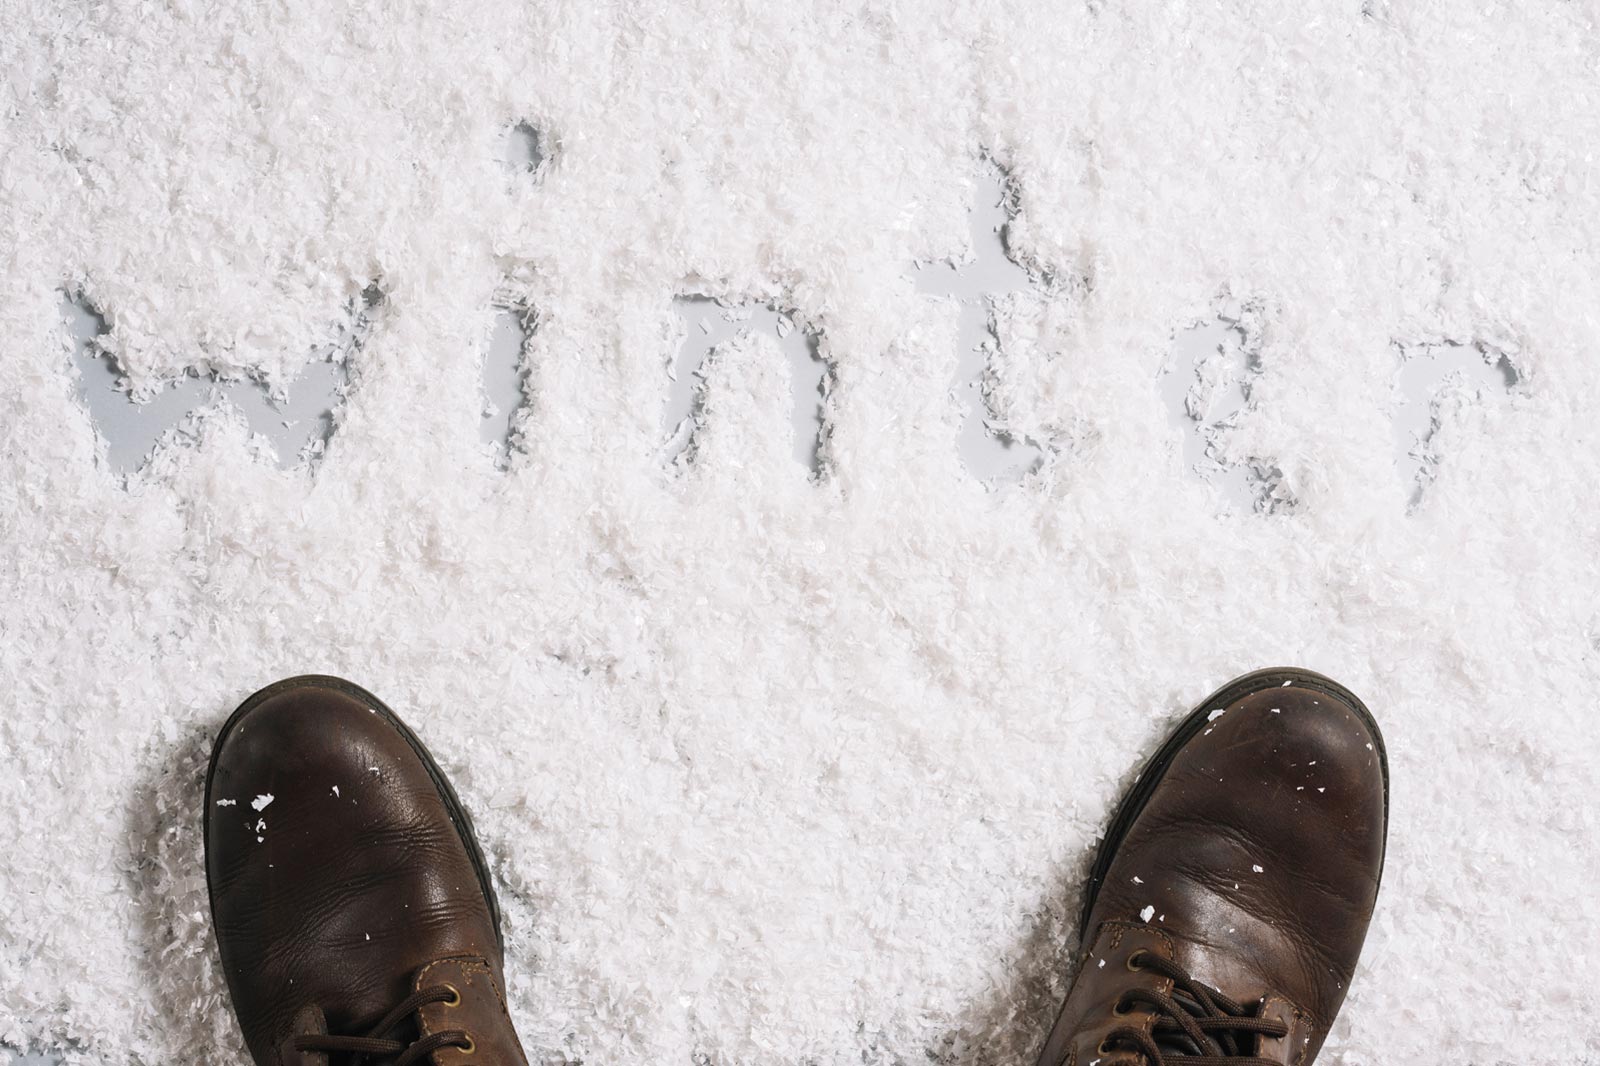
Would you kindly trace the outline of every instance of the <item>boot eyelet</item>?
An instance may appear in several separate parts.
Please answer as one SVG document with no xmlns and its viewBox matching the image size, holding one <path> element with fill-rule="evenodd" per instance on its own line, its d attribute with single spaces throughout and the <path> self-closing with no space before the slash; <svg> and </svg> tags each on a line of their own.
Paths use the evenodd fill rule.
<svg viewBox="0 0 1600 1066">
<path fill-rule="evenodd" d="M 1103 1056 L 1109 1054 L 1112 1050 L 1109 1039 L 1103 1041 L 1098 1045 L 1097 1054 Z"/>
<path fill-rule="evenodd" d="M 449 990 L 453 998 L 442 1001 L 443 1006 L 448 1007 L 454 1007 L 459 1006 L 462 1001 L 459 991 L 454 985 L 446 983 L 443 987 Z"/>
<path fill-rule="evenodd" d="M 475 1053 L 476 1049 L 475 1043 L 470 1035 L 465 1035 L 465 1046 L 459 1047 L 460 1054 L 464 1056 L 469 1056 Z"/>
<path fill-rule="evenodd" d="M 1134 1009 L 1134 1005 L 1126 1000 L 1120 1000 L 1113 1006 L 1113 1014 L 1119 1016 L 1124 1016 L 1131 1013 Z"/>
<path fill-rule="evenodd" d="M 1128 958 L 1126 964 L 1128 970 L 1134 972 L 1141 972 L 1144 968 L 1140 960 L 1141 960 L 1145 953 L 1142 949 L 1132 953 Z"/>
</svg>

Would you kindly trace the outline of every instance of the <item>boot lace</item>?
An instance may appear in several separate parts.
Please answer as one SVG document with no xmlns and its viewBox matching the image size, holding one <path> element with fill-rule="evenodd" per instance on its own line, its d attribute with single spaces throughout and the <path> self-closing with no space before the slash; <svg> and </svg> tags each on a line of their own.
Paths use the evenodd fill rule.
<svg viewBox="0 0 1600 1066">
<path fill-rule="evenodd" d="M 294 1036 L 290 1042 L 295 1050 L 351 1054 L 355 1063 L 365 1056 L 379 1056 L 393 1059 L 393 1066 L 408 1066 L 441 1047 L 454 1046 L 469 1054 L 476 1048 L 472 1038 L 465 1030 L 444 1030 L 409 1043 L 387 1037 L 421 1006 L 431 1003 L 441 1002 L 453 1005 L 460 1002 L 460 994 L 451 986 L 436 986 L 423 989 L 406 998 L 363 1035 L 305 1034 Z"/>
<path fill-rule="evenodd" d="M 1142 950 L 1129 959 L 1131 967 L 1158 972 L 1175 983 L 1171 995 L 1148 989 L 1133 989 L 1123 995 L 1116 1008 L 1118 1013 L 1126 1013 L 1140 1004 L 1154 1009 L 1155 1019 L 1150 1031 L 1126 1026 L 1111 1031 L 1100 1051 L 1127 1050 L 1141 1053 L 1149 1066 L 1275 1066 L 1271 1061 L 1253 1054 L 1257 1037 L 1283 1038 L 1289 1033 L 1287 1024 L 1259 1017 L 1261 1005 L 1245 1006 L 1198 982 L 1176 963 Z"/>
</svg>

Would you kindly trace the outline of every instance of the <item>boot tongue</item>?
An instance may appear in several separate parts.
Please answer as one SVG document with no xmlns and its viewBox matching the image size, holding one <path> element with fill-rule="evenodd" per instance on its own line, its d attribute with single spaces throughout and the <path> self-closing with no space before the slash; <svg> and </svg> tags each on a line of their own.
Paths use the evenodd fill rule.
<svg viewBox="0 0 1600 1066">
<path fill-rule="evenodd" d="M 311 1050 L 298 1050 L 293 1047 L 293 1037 L 308 1035 L 326 1035 L 328 1031 L 325 1017 L 321 1009 L 314 1005 L 307 1005 L 299 1010 L 292 1021 L 290 1035 L 281 1044 L 279 1056 L 282 1066 L 328 1066 L 328 1057 L 326 1052 Z"/>
<path fill-rule="evenodd" d="M 1174 962 L 1186 972 L 1192 980 L 1209 994 L 1219 993 L 1241 1005 L 1260 1002 L 1260 990 L 1236 986 L 1256 983 L 1253 975 L 1240 970 L 1232 946 L 1224 950 L 1167 926 L 1161 928 L 1172 941 Z M 1187 1035 L 1180 1031 L 1152 1034 L 1158 1047 L 1165 1053 L 1181 1060 L 1184 1056 L 1202 1056 L 1218 1054 L 1209 1046 L 1197 1046 Z M 1183 1011 L 1195 1019 L 1208 1017 L 1207 1011 L 1194 996 L 1180 987 L 1174 987 L 1170 995 Z M 1243 1042 L 1243 1048 L 1253 1048 L 1254 1040 Z"/>
<path fill-rule="evenodd" d="M 1178 1032 L 1152 1034 L 1157 1045 L 1164 1053 L 1177 1057 L 1212 1054 L 1213 1050 L 1209 1048 L 1196 1047 L 1186 1034 Z M 1171 996 L 1175 1002 L 1194 1018 L 1202 1018 L 1208 1016 L 1200 1004 L 1181 990 L 1175 989 Z"/>
</svg>

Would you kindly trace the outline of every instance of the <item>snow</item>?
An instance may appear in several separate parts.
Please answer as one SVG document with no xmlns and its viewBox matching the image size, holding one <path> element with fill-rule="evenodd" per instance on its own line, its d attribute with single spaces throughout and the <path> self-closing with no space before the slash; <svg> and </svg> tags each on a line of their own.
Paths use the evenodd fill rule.
<svg viewBox="0 0 1600 1066">
<path fill-rule="evenodd" d="M 1213 687 L 1254 666 L 1303 663 L 1353 687 L 1384 723 L 1396 788 L 1388 868 L 1371 938 L 1324 1062 L 1522 1062 L 1531 1031 L 1564 1062 L 1600 1057 L 1561 945 L 1589 944 L 1600 917 L 1596 765 L 1600 443 L 1591 426 L 1600 383 L 1600 127 L 1591 14 L 1580 4 L 895 2 L 762 5 L 547 3 L 195 5 L 16 1 L 0 34 L 0 671 L 9 701 L 0 722 L 0 1043 L 60 1047 L 74 1063 L 242 1062 L 209 923 L 199 829 L 207 748 L 232 707 L 272 678 L 310 670 L 344 674 L 382 694 L 430 744 L 473 812 L 505 903 L 509 1008 L 536 1062 L 1031 1062 L 1065 991 L 1085 859 L 1131 771 Z M 141 390 L 187 369 L 253 372 L 289 389 L 375 285 L 380 292 L 321 455 L 280 469 L 232 405 L 203 406 L 126 479 L 106 462 L 59 324 L 62 289 L 80 291 L 111 323 L 103 342 Z M 965 257 L 987 157 L 1007 170 L 1018 210 L 1006 238 L 1035 280 L 989 304 L 997 338 L 981 388 L 998 419 L 1041 449 L 1039 470 L 996 492 L 969 476 L 955 451 L 969 405 L 951 392 L 962 308 L 916 288 L 914 262 Z M 791 382 L 763 338 L 728 343 L 710 363 L 690 459 L 663 469 L 661 415 L 682 327 L 673 299 L 692 290 L 786 311 L 829 365 L 820 473 L 793 459 Z M 1273 513 L 1235 506 L 1189 468 L 1157 387 L 1178 332 L 1223 320 L 1248 324 L 1247 401 L 1216 434 L 1223 461 L 1263 482 Z M 1430 477 L 1418 501 L 1391 455 L 1395 382 L 1406 351 L 1452 341 L 1509 353 L 1514 388 L 1445 388 L 1431 410 Z M 537 310 L 507 461 L 481 439 L 482 354 L 502 305 Z M 533 170 L 499 161 L 508 132 L 525 121 L 549 153 Z M 1516 959 L 1516 995 L 1483 959 Z"/>
</svg>

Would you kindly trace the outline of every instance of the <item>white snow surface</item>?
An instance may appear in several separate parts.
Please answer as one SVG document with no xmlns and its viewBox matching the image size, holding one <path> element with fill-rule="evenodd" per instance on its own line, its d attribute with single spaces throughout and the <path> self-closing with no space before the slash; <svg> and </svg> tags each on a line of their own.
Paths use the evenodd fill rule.
<svg viewBox="0 0 1600 1066">
<path fill-rule="evenodd" d="M 473 811 L 505 904 L 510 1011 L 539 1063 L 1031 1063 L 1066 986 L 1081 879 L 1111 804 L 1174 720 L 1235 672 L 1288 661 L 1328 672 L 1363 694 L 1386 729 L 1395 786 L 1388 870 L 1367 950 L 1323 1063 L 1600 1061 L 1583 979 L 1598 958 L 1597 600 L 1600 354 L 1600 37 L 1587 4 L 1335 2 L 667 2 L 199 4 L 9 0 L 0 10 L 0 733 L 0 1044 L 61 1050 L 70 1063 L 242 1062 L 210 928 L 199 830 L 208 744 L 233 705 L 278 675 L 335 671 L 376 690 L 420 731 Z M 57 312 L 62 291 L 81 291 L 112 323 L 105 344 L 139 390 L 188 368 L 254 373 L 285 386 L 372 284 L 382 290 L 324 457 L 280 471 L 228 406 L 204 409 L 127 480 L 113 472 L 77 390 Z M 967 209 L 986 156 L 1007 169 L 1019 201 L 1010 244 L 1036 284 L 999 302 L 989 399 L 1046 457 L 1020 485 L 988 492 L 956 457 L 955 303 L 916 292 L 913 263 L 968 255 Z M 790 454 L 788 377 L 770 342 L 724 344 L 705 369 L 695 445 L 677 465 L 657 461 L 681 292 L 777 303 L 818 334 L 831 371 L 821 473 L 813 480 Z M 1259 371 L 1225 447 L 1276 469 L 1272 514 L 1234 510 L 1185 465 L 1155 383 L 1175 331 L 1250 307 Z M 1390 452 L 1398 344 L 1481 343 L 1508 355 L 1519 382 L 1503 396 L 1450 398 L 1429 443 L 1438 471 L 1413 509 Z M 500 302 L 537 311 L 509 470 L 478 435 L 482 354 Z M 501 161 L 508 130 L 524 121 L 545 136 L 550 158 L 535 171 Z"/>
</svg>

